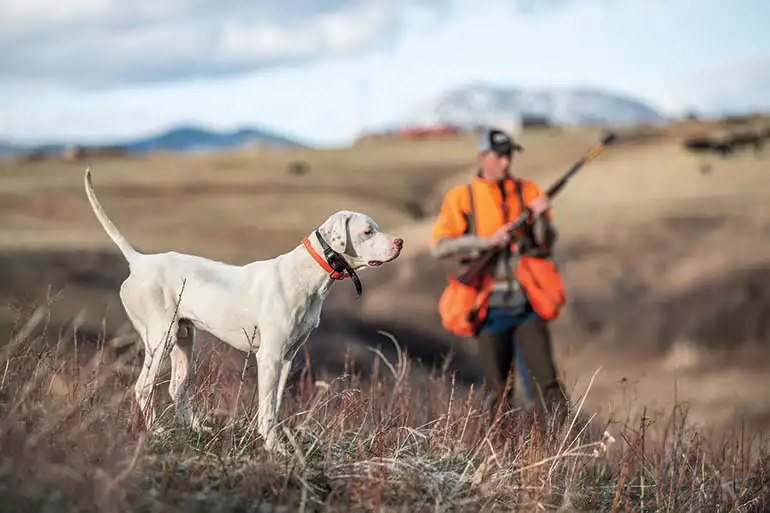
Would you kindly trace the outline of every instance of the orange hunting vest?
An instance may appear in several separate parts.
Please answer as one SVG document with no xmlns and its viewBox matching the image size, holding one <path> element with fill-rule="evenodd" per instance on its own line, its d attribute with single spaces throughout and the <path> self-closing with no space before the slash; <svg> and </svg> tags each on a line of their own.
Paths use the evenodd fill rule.
<svg viewBox="0 0 770 513">
<path fill-rule="evenodd" d="M 490 236 L 506 223 L 514 220 L 520 215 L 521 210 L 516 181 L 511 178 L 505 180 L 502 185 L 505 195 L 505 203 L 498 183 L 477 176 L 468 184 L 455 186 L 446 195 L 439 215 L 434 225 L 431 237 L 431 246 L 444 237 L 454 238 L 468 233 L 484 237 Z M 471 287 L 458 283 L 453 276 L 449 276 L 448 283 L 439 301 L 439 312 L 444 328 L 460 336 L 471 336 L 476 334 L 486 315 L 488 298 L 493 281 L 489 273 L 483 273 Z M 551 260 L 520 255 L 514 275 L 524 290 L 534 310 L 545 320 L 552 320 L 557 316 L 565 301 L 564 286 L 556 266 Z M 535 183 L 518 178 L 523 203 L 526 205 L 542 193 Z M 520 238 L 523 234 L 521 228 L 516 235 Z M 551 212 L 546 212 L 546 216 L 551 219 Z M 469 192 L 473 194 L 472 202 Z"/>
<path fill-rule="evenodd" d="M 508 210 L 507 220 L 503 216 L 503 197 L 498 184 L 476 175 L 470 183 L 473 193 L 475 216 L 475 234 L 483 237 L 490 236 L 506 223 L 515 219 L 521 212 L 517 195 L 515 181 L 511 178 L 506 179 L 503 183 L 506 198 L 505 205 Z M 434 225 L 430 244 L 435 244 L 439 238 L 460 236 L 471 231 L 468 225 L 471 203 L 467 184 L 460 184 L 451 189 L 445 197 L 440 214 Z M 535 183 L 526 180 L 519 179 L 524 203 L 528 204 L 542 193 Z"/>
</svg>

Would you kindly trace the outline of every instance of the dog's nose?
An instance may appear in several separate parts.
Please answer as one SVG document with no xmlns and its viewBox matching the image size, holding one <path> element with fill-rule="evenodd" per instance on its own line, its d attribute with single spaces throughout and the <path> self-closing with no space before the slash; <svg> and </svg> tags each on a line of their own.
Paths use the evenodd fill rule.
<svg viewBox="0 0 770 513">
<path fill-rule="evenodd" d="M 394 248 L 395 247 L 398 249 L 402 249 L 403 245 L 403 239 L 399 238 L 398 238 L 393 241 Z"/>
</svg>

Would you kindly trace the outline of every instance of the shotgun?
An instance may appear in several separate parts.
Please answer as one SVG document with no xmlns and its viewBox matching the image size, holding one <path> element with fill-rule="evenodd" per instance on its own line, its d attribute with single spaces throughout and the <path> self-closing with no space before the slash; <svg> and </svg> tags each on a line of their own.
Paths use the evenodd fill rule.
<svg viewBox="0 0 770 513">
<path fill-rule="evenodd" d="M 563 188 L 571 177 L 576 173 L 584 166 L 596 158 L 604 149 L 615 141 L 616 137 L 614 133 L 607 133 L 602 140 L 593 147 L 577 161 L 555 182 L 546 190 L 546 195 L 550 199 L 556 196 Z M 458 281 L 467 286 L 471 286 L 480 272 L 484 271 L 487 266 L 497 255 L 504 247 L 497 247 L 483 253 L 479 258 L 471 263 L 462 274 L 457 277 Z M 511 225 L 510 231 L 514 232 L 524 224 L 532 213 L 530 207 L 525 207 L 517 219 L 515 219 Z"/>
</svg>

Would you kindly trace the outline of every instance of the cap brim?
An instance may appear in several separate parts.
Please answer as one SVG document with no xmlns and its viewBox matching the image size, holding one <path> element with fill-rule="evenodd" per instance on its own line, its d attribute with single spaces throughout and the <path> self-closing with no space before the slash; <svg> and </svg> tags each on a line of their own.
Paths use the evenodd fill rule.
<svg viewBox="0 0 770 513">
<path fill-rule="evenodd" d="M 510 153 L 506 152 L 500 153 L 494 148 L 490 148 L 480 149 L 478 153 L 485 153 L 490 152 L 494 153 L 498 155 L 511 155 L 518 152 L 524 152 L 524 147 L 518 144 L 514 143 L 511 147 Z"/>
</svg>

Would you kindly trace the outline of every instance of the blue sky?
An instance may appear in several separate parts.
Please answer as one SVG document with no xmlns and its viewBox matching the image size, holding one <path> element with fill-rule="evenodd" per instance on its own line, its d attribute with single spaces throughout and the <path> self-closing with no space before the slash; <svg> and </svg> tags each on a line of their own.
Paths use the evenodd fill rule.
<svg viewBox="0 0 770 513">
<path fill-rule="evenodd" d="M 71 0 L 59 7 L 43 0 L 4 0 L 0 6 L 0 136 L 32 141 L 69 138 L 92 142 L 158 131 L 175 124 L 192 122 L 225 129 L 247 124 L 267 126 L 318 145 L 348 142 L 361 129 L 399 121 L 449 88 L 479 81 L 526 87 L 592 86 L 634 95 L 671 114 L 692 107 L 715 109 L 770 108 L 770 91 L 758 91 L 758 84 L 770 85 L 770 4 L 761 0 L 487 0 L 483 3 L 464 0 L 285 0 L 279 3 L 260 0 L 176 0 L 163 3 L 146 0 Z"/>
</svg>

